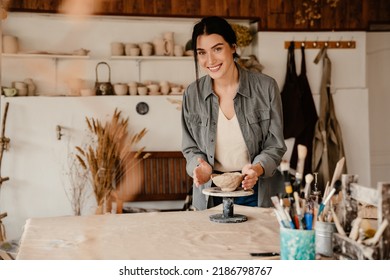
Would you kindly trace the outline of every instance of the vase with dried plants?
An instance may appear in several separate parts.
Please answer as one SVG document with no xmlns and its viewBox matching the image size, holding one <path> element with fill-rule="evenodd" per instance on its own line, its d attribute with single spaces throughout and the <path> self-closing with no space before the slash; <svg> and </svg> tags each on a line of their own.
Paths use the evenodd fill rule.
<svg viewBox="0 0 390 280">
<path fill-rule="evenodd" d="M 133 135 L 129 135 L 128 126 L 128 118 L 124 119 L 121 115 L 121 112 L 116 109 L 111 119 L 104 124 L 99 120 L 92 118 L 86 118 L 88 129 L 95 139 L 84 148 L 76 145 L 76 157 L 82 167 L 88 171 L 97 205 L 96 214 L 105 213 L 111 206 L 112 199 L 121 200 L 117 192 L 116 187 L 120 182 L 126 172 L 142 160 L 150 156 L 150 153 L 143 153 L 145 147 L 142 147 L 135 152 L 134 148 L 144 136 L 147 131 L 145 128 Z M 103 209 L 105 204 L 108 209 Z"/>
</svg>

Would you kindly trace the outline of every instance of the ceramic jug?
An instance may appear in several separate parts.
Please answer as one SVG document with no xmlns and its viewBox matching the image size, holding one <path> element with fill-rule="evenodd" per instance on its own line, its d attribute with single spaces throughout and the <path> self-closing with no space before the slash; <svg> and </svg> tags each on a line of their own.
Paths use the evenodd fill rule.
<svg viewBox="0 0 390 280">
<path fill-rule="evenodd" d="M 161 37 L 156 37 L 153 41 L 154 48 L 155 52 L 155 55 L 160 56 L 168 55 L 168 51 L 167 46 L 168 48 L 167 40 Z"/>
<path fill-rule="evenodd" d="M 174 55 L 174 32 L 165 32 L 163 35 L 165 41 L 167 45 L 167 54 L 165 55 L 172 56 Z"/>
</svg>

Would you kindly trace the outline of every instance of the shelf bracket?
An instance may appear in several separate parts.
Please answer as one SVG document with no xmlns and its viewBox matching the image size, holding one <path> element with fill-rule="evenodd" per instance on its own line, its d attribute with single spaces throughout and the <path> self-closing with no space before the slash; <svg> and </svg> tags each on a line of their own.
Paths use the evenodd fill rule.
<svg viewBox="0 0 390 280">
<path fill-rule="evenodd" d="M 136 65 L 138 73 L 138 82 L 141 82 L 141 73 L 140 69 L 141 59 L 138 59 L 134 62 L 136 62 Z"/>
</svg>

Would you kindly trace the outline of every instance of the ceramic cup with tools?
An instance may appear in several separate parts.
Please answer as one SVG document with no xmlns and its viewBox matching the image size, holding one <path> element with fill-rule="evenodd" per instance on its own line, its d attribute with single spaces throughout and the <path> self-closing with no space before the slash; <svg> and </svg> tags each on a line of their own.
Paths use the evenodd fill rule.
<svg viewBox="0 0 390 280">
<path fill-rule="evenodd" d="M 315 230 L 306 230 L 292 229 L 280 227 L 280 249 L 281 253 L 280 255 L 282 260 L 315 260 L 316 251 L 315 236 Z"/>
</svg>

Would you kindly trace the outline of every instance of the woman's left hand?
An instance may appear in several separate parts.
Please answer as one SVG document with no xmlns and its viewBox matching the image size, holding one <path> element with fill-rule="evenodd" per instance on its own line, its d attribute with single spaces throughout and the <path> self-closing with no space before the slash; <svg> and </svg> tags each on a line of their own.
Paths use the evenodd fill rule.
<svg viewBox="0 0 390 280">
<path fill-rule="evenodd" d="M 242 182 L 242 188 L 245 190 L 251 189 L 254 187 L 258 180 L 258 172 L 254 169 L 255 167 L 251 164 L 246 164 L 242 169 L 242 174 L 246 175 L 245 176 Z"/>
</svg>

